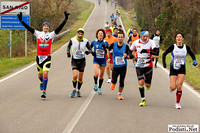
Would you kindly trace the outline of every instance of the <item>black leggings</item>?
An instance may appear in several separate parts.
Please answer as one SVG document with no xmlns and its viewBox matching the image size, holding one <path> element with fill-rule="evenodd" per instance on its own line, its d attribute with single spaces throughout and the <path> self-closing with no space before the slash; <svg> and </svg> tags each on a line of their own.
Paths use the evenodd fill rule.
<svg viewBox="0 0 200 133">
<path fill-rule="evenodd" d="M 117 79 L 120 74 L 120 82 L 119 86 L 122 87 L 124 87 L 124 82 L 126 74 L 127 66 L 123 66 L 125 67 L 117 67 L 113 68 L 112 75 L 112 83 L 115 84 L 117 83 Z"/>
</svg>

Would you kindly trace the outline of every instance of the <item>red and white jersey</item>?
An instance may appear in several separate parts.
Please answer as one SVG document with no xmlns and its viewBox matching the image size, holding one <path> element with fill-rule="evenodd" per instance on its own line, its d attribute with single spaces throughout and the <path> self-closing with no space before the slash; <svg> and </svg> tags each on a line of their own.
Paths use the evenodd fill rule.
<svg viewBox="0 0 200 133">
<path fill-rule="evenodd" d="M 36 36 L 37 40 L 37 56 L 50 56 L 52 51 L 52 45 L 54 38 L 56 35 L 54 31 L 52 32 L 48 32 L 46 33 L 42 31 L 38 31 L 36 29 L 34 35 Z"/>
<path fill-rule="evenodd" d="M 155 42 L 153 40 L 149 39 L 148 38 L 147 42 L 142 42 L 141 39 L 137 39 L 139 40 L 134 41 L 130 48 L 131 51 L 134 51 L 132 50 L 136 51 L 136 56 L 137 60 L 136 67 L 153 67 L 152 58 L 150 52 L 151 51 L 155 48 L 156 48 Z M 147 53 L 142 53 L 142 54 L 140 53 L 142 49 L 146 49 L 147 51 Z"/>
</svg>

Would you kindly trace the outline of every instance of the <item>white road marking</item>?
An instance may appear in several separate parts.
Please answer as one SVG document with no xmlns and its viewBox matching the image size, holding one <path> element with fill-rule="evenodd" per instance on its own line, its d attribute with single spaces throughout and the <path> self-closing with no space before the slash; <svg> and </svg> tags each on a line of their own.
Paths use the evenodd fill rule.
<svg viewBox="0 0 200 133">
<path fill-rule="evenodd" d="M 89 105 L 93 98 L 95 93 L 94 91 L 91 91 L 89 96 L 88 96 L 86 100 L 81 107 L 77 112 L 72 119 L 68 124 L 64 130 L 63 133 L 71 133 L 74 128 L 81 117 Z"/>
<path fill-rule="evenodd" d="M 30 68 L 35 65 L 37 64 L 35 63 L 32 64 L 21 70 L 15 73 L 11 74 L 11 75 L 4 78 L 0 80 L 0 83 L 15 76 L 20 73 Z"/>
</svg>

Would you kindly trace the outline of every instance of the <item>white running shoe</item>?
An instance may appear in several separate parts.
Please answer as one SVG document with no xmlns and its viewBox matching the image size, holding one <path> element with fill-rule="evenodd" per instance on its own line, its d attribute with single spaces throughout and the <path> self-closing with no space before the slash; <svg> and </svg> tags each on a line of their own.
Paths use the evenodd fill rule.
<svg viewBox="0 0 200 133">
<path fill-rule="evenodd" d="M 181 109 L 181 107 L 180 103 L 177 103 L 176 101 L 175 108 L 177 109 Z"/>
<path fill-rule="evenodd" d="M 109 78 L 107 82 L 107 83 L 111 83 L 111 78 Z"/>
</svg>

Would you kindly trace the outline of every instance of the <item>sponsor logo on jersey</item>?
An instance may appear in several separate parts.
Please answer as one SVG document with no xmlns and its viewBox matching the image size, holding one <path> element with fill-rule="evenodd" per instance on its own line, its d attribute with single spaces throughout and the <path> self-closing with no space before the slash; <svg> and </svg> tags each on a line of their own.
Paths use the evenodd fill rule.
<svg viewBox="0 0 200 133">
<path fill-rule="evenodd" d="M 49 46 L 49 44 L 39 44 L 39 46 L 44 48 Z"/>
</svg>

